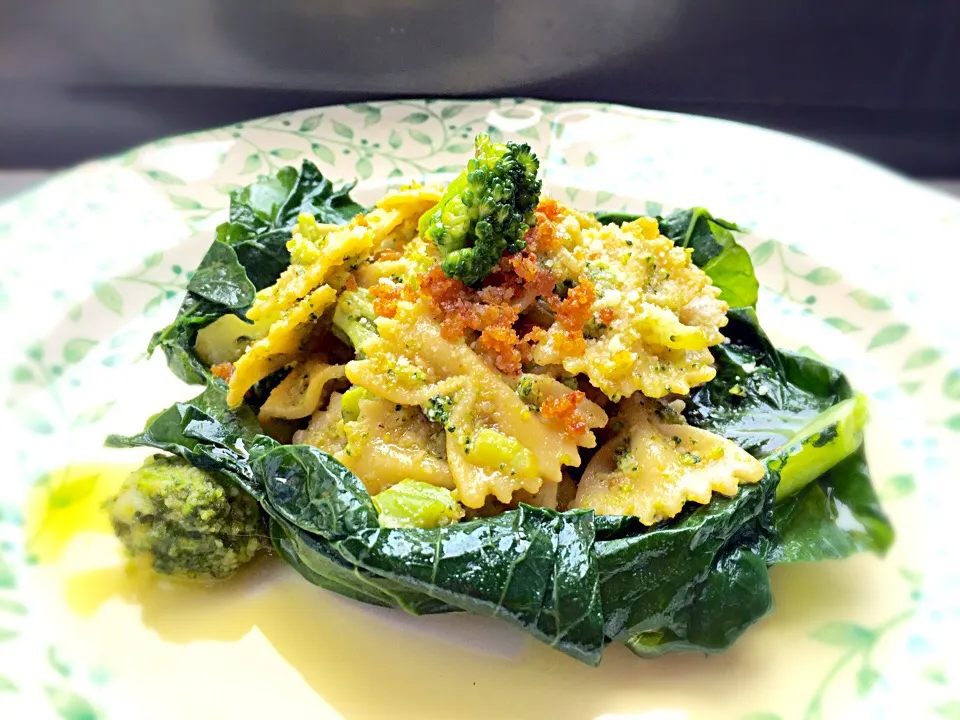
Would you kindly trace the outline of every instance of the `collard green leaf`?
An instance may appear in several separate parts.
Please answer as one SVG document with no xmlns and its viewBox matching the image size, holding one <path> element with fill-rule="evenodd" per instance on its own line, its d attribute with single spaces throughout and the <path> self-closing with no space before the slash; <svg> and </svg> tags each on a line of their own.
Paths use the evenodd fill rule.
<svg viewBox="0 0 960 720">
<path fill-rule="evenodd" d="M 769 557 L 771 563 L 805 562 L 845 558 L 859 552 L 868 551 L 883 555 L 893 542 L 894 534 L 891 524 L 881 508 L 876 492 L 872 486 L 864 451 L 862 447 L 858 452 L 832 469 L 795 495 L 777 505 L 775 515 L 776 528 L 779 540 Z"/>
<path fill-rule="evenodd" d="M 388 529 L 379 527 L 374 507 L 361 481 L 335 460 L 311 446 L 276 446 L 253 458 L 254 475 L 266 489 L 269 513 L 321 544 L 324 539 L 346 562 L 387 580 L 406 593 L 419 592 L 459 609 L 512 620 L 543 640 L 591 664 L 598 663 L 603 644 L 602 619 L 595 566 L 592 561 L 593 515 L 588 512 L 561 513 L 525 506 L 492 518 L 432 529 Z"/>
<path fill-rule="evenodd" d="M 597 518 L 598 540 L 596 544 L 607 637 L 625 642 L 633 652 L 648 657 L 679 650 L 719 651 L 729 646 L 746 628 L 769 611 L 771 598 L 765 555 L 772 541 L 770 530 L 774 481 L 769 477 L 759 484 L 746 487 L 733 499 L 716 499 L 683 515 L 680 519 L 661 524 L 645 532 L 636 518 Z"/>
<path fill-rule="evenodd" d="M 162 348 L 172 372 L 184 381 L 198 384 L 206 382 L 209 376 L 208 370 L 195 354 L 193 347 L 198 331 L 226 313 L 241 316 L 253 301 L 255 292 L 274 283 L 290 261 L 286 245 L 291 236 L 291 229 L 300 213 L 314 214 L 320 222 L 344 224 L 364 209 L 349 197 L 352 184 L 335 188 L 311 162 L 304 160 L 299 172 L 293 167 L 282 168 L 273 176 L 262 176 L 254 183 L 231 193 L 229 220 L 217 227 L 216 238 L 188 284 L 186 296 L 173 323 L 153 336 L 149 349 Z"/>
<path fill-rule="evenodd" d="M 730 311 L 730 324 L 723 330 L 731 342 L 713 348 L 717 370 L 716 379 L 692 392 L 686 414 L 689 423 L 731 439 L 758 458 L 767 458 L 788 443 L 816 417 L 855 395 L 843 374 L 816 359 L 774 348 L 759 326 L 754 312 L 748 308 Z M 876 498 L 862 447 L 831 470 L 776 506 L 775 519 L 779 539 L 767 558 L 771 563 L 840 558 L 865 550 L 883 554 L 892 542 L 893 531 Z M 815 441 L 846 443 L 843 438 L 833 438 L 829 432 Z"/>
<path fill-rule="evenodd" d="M 679 246 L 693 249 L 693 262 L 702 269 L 721 290 L 720 298 L 733 307 L 752 307 L 756 305 L 759 287 L 749 253 L 735 241 L 732 231 L 741 231 L 736 224 L 714 217 L 705 208 L 694 208 L 687 210 L 678 210 L 659 220 L 661 232 L 672 239 Z"/>
<path fill-rule="evenodd" d="M 249 452 L 260 443 L 270 445 L 273 441 L 259 434 L 260 427 L 252 410 L 244 405 L 236 409 L 230 409 L 226 403 L 226 384 L 212 377 L 207 387 L 201 394 L 189 401 L 175 404 L 151 418 L 142 432 L 130 437 L 110 435 L 105 442 L 109 447 L 151 447 L 183 457 L 196 467 L 224 473 L 246 491 L 258 499 L 263 496 L 263 488 L 256 484 L 248 460 Z"/>
<path fill-rule="evenodd" d="M 729 312 L 729 323 L 723 332 L 730 342 L 713 348 L 717 371 L 717 377 L 691 394 L 686 416 L 690 423 L 732 440 L 756 457 L 765 457 L 781 446 L 817 415 L 851 394 L 849 385 L 839 372 L 812 358 L 777 350 L 759 327 L 756 315 L 752 309 L 737 309 Z"/>
</svg>

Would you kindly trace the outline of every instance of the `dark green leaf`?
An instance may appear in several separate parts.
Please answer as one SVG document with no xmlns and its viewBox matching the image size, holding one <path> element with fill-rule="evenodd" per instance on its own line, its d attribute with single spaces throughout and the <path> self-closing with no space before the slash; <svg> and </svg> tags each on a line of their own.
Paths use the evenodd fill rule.
<svg viewBox="0 0 960 720">
<path fill-rule="evenodd" d="M 768 457 L 793 439 L 813 418 L 854 395 L 844 375 L 813 358 L 775 349 L 758 325 L 753 310 L 733 310 L 724 332 L 732 342 L 713 348 L 717 370 L 717 379 L 693 392 L 686 413 L 688 421 L 732 440 L 758 458 Z M 892 542 L 893 530 L 878 504 L 862 449 L 817 480 L 777 505 L 775 519 L 780 539 L 768 558 L 772 562 L 789 562 L 844 557 L 865 550 L 883 554 Z"/>
<path fill-rule="evenodd" d="M 674 521 L 644 531 L 635 518 L 598 518 L 596 547 L 600 573 L 606 636 L 624 642 L 635 654 L 651 657 L 678 650 L 718 651 L 729 646 L 745 629 L 769 611 L 772 601 L 765 557 L 770 544 L 768 526 L 773 500 L 773 481 L 769 477 L 761 483 L 743 488 L 734 499 L 715 499 Z M 648 579 L 638 584 L 637 577 Z"/>
<path fill-rule="evenodd" d="M 289 254 L 286 245 L 291 236 L 291 229 L 300 213 L 314 214 L 320 222 L 341 224 L 347 222 L 364 209 L 350 198 L 351 184 L 336 189 L 311 162 L 304 160 L 299 172 L 291 167 L 280 169 L 275 176 L 265 176 L 231 195 L 229 220 L 217 227 L 217 237 L 188 284 L 186 296 L 173 323 L 153 336 L 149 349 L 161 348 L 173 373 L 186 382 L 201 383 L 207 379 L 208 370 L 194 353 L 193 346 L 198 331 L 226 313 L 242 316 L 253 300 L 255 291 L 271 285 L 289 264 Z M 152 302 L 158 304 L 163 300 L 156 298 Z"/>
<path fill-rule="evenodd" d="M 879 502 L 876 492 L 872 486 L 863 448 L 854 455 L 842 462 L 819 479 L 778 505 L 776 509 L 776 526 L 780 540 L 769 558 L 773 563 L 807 562 L 847 558 L 856 553 L 868 551 L 883 555 L 893 543 L 894 531 Z"/>
<path fill-rule="evenodd" d="M 260 427 L 252 410 L 245 404 L 233 410 L 226 405 L 226 384 L 214 377 L 202 393 L 188 402 L 175 404 L 152 418 L 146 428 L 137 435 L 127 437 L 112 435 L 107 438 L 106 444 L 111 447 L 151 447 L 183 457 L 196 467 L 223 472 L 256 498 L 263 495 L 262 489 L 253 486 L 253 476 L 248 463 L 246 451 L 255 444 Z"/>
<path fill-rule="evenodd" d="M 693 249 L 693 262 L 702 269 L 721 290 L 720 298 L 733 307 L 751 307 L 756 305 L 759 288 L 749 253 L 737 243 L 732 232 L 740 229 L 734 224 L 714 217 L 704 208 L 695 208 L 688 210 L 679 210 L 660 220 L 660 231 L 673 240 L 677 246 Z"/>
<path fill-rule="evenodd" d="M 401 122 L 413 124 L 423 124 L 429 120 L 429 116 L 427 113 L 419 112 L 415 112 L 408 115 L 401 120 Z"/>
<path fill-rule="evenodd" d="M 493 518 L 439 528 L 394 530 L 379 528 L 375 510 L 361 481 L 327 455 L 309 446 L 277 446 L 254 458 L 254 475 L 266 489 L 270 512 L 284 525 L 295 526 L 319 545 L 324 541 L 347 562 L 392 582 L 388 587 L 402 587 L 406 593 L 428 590 L 431 597 L 463 610 L 508 619 L 528 629 L 535 636 L 584 661 L 597 664 L 603 644 L 603 629 L 595 566 L 591 561 L 593 541 L 593 513 L 579 512 L 561 513 L 525 506 Z"/>
<path fill-rule="evenodd" d="M 724 332 L 731 342 L 713 348 L 717 370 L 716 379 L 691 393 L 687 417 L 691 423 L 731 439 L 757 457 L 765 457 L 781 446 L 814 417 L 849 396 L 849 386 L 840 373 L 814 359 L 776 349 L 759 327 L 756 315 L 751 309 L 739 309 L 729 312 L 730 321 Z"/>
</svg>

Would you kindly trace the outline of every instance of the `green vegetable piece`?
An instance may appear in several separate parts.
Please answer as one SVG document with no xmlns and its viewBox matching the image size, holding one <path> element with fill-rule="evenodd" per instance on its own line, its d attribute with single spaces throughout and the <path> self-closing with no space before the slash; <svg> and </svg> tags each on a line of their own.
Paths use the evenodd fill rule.
<svg viewBox="0 0 960 720">
<path fill-rule="evenodd" d="M 360 349 L 367 340 L 378 335 L 377 329 L 374 321 L 375 314 L 369 292 L 361 288 L 352 291 L 348 290 L 342 293 L 335 307 L 332 323 L 332 328 L 335 335 L 355 349 L 361 357 L 365 357 Z"/>
<path fill-rule="evenodd" d="M 353 386 L 344 393 L 341 399 L 341 417 L 346 422 L 352 422 L 357 420 L 360 416 L 360 408 L 359 404 L 361 400 L 377 398 L 374 394 L 364 388 L 357 386 Z"/>
<path fill-rule="evenodd" d="M 867 417 L 866 400 L 862 394 L 839 403 L 817 416 L 794 436 L 782 449 L 765 461 L 768 467 L 779 472 L 780 480 L 775 494 L 778 502 L 794 494 L 854 453 L 863 442 L 863 430 Z"/>
<path fill-rule="evenodd" d="M 241 357 L 246 347 L 254 340 L 264 335 L 269 328 L 272 318 L 265 317 L 252 324 L 235 315 L 230 314 L 222 316 L 199 331 L 196 336 L 195 349 L 197 356 L 209 366 L 220 363 L 236 361 Z"/>
<path fill-rule="evenodd" d="M 198 354 L 195 344 L 199 331 L 225 315 L 242 317 L 253 301 L 255 292 L 273 284 L 290 263 L 290 256 L 286 246 L 292 235 L 291 230 L 301 212 L 314 215 L 318 222 L 344 224 L 364 209 L 349 197 L 353 183 L 335 188 L 310 161 L 304 161 L 299 171 L 292 167 L 284 167 L 273 176 L 262 176 L 250 185 L 230 194 L 229 220 L 217 227 L 216 238 L 188 284 L 186 295 L 174 321 L 151 338 L 148 353 L 160 348 L 166 356 L 168 366 L 179 379 L 192 384 L 205 384 L 209 378 L 209 365 Z M 229 347 L 205 343 L 201 345 L 210 357 L 229 356 Z"/>
<path fill-rule="evenodd" d="M 445 428 L 449 425 L 450 419 L 450 413 L 455 401 L 453 397 L 445 395 L 438 395 L 430 398 L 424 412 L 425 416 L 432 422 L 441 423 Z"/>
<path fill-rule="evenodd" d="M 720 299 L 725 301 L 732 307 L 755 307 L 758 297 L 759 285 L 749 253 L 736 242 L 732 231 L 741 231 L 740 227 L 733 223 L 714 217 L 704 208 L 699 207 L 686 210 L 678 210 L 663 218 L 658 218 L 661 232 L 681 247 L 694 249 L 692 261 L 704 271 L 721 291 Z"/>
<path fill-rule="evenodd" d="M 116 496 L 106 504 L 115 533 L 133 558 L 148 564 L 158 573 L 189 579 L 217 579 L 227 577 L 252 559 L 263 546 L 265 534 L 257 502 L 232 484 L 222 481 L 217 474 L 195 468 L 181 458 L 156 455 L 127 477 Z"/>
<path fill-rule="evenodd" d="M 437 205 L 422 216 L 419 223 L 420 236 L 438 245 L 443 256 L 441 268 L 448 277 L 458 279 L 468 285 L 475 285 L 488 275 L 498 263 L 505 251 L 516 252 L 524 247 L 524 235 L 535 222 L 534 211 L 539 199 L 542 184 L 537 178 L 539 161 L 527 144 L 493 143 L 487 135 L 480 134 L 475 139 L 475 157 L 469 161 L 466 169 L 449 184 L 443 197 Z"/>
<path fill-rule="evenodd" d="M 464 516 L 464 510 L 454 498 L 450 490 L 412 479 L 406 479 L 374 496 L 372 500 L 379 516 L 379 522 L 382 527 L 393 528 L 434 528 L 454 524 Z"/>
</svg>

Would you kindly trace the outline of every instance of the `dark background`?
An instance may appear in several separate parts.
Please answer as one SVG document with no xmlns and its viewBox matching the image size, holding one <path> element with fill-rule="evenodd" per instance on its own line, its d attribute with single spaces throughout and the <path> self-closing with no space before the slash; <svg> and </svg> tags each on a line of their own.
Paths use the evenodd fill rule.
<svg viewBox="0 0 960 720">
<path fill-rule="evenodd" d="M 294 0 L 0 0 L 0 168 L 58 167 L 162 136 L 302 107 L 388 97 L 525 95 L 560 100 L 595 100 L 724 117 L 777 128 L 838 145 L 915 175 L 960 176 L 960 0 L 599 0 L 591 3 L 562 0 L 344 0 L 337 2 Z"/>
</svg>

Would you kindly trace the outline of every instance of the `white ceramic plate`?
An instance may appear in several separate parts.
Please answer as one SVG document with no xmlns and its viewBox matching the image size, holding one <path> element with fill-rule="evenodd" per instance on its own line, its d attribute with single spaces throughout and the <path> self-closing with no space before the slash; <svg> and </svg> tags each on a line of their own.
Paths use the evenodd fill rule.
<svg viewBox="0 0 960 720">
<path fill-rule="evenodd" d="M 733 123 L 604 105 L 507 99 L 477 102 L 409 100 L 303 111 L 153 143 L 115 158 L 83 165 L 0 208 L 0 315 L 4 332 L 1 377 L 4 473 L 0 486 L 0 718 L 209 718 L 302 717 L 735 719 L 960 717 L 960 544 L 955 540 L 957 459 L 951 453 L 960 433 L 960 315 L 954 311 L 960 204 L 856 158 L 803 140 Z M 169 587 L 130 576 L 97 508 L 113 482 L 141 458 L 136 453 L 101 449 L 107 432 L 131 432 L 152 412 L 193 394 L 143 351 L 151 331 L 172 318 L 187 280 L 225 214 L 228 191 L 278 167 L 310 158 L 332 179 L 360 179 L 357 198 L 368 203 L 401 179 L 451 173 L 464 162 L 475 133 L 490 130 L 529 142 L 539 154 L 548 192 L 579 207 L 657 211 L 662 206 L 702 205 L 753 230 L 746 239 L 764 289 L 759 312 L 779 343 L 825 355 L 871 397 L 873 418 L 868 438 L 873 474 L 899 535 L 889 557 L 773 569 L 776 610 L 722 656 L 639 660 L 621 647 L 611 647 L 598 670 L 583 666 L 492 620 L 455 616 L 413 618 L 356 604 L 317 589 L 270 560 L 214 590 Z"/>
</svg>

